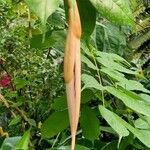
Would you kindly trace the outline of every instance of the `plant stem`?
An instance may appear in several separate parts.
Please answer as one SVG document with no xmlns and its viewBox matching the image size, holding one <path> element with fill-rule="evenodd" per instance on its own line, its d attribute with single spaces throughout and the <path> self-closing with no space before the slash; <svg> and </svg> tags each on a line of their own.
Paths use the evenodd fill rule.
<svg viewBox="0 0 150 150">
<path fill-rule="evenodd" d="M 99 70 L 98 65 L 95 58 L 92 47 L 91 46 L 87 40 L 87 44 L 89 51 L 90 49 L 90 53 L 93 59 L 95 65 L 97 69 L 97 73 L 99 81 L 99 82 L 103 87 L 102 80 Z M 103 106 L 105 106 L 104 93 L 103 89 L 101 92 L 102 94 L 102 98 Z"/>
<path fill-rule="evenodd" d="M 53 143 L 52 148 L 54 147 L 57 141 L 60 134 L 59 132 L 56 138 Z"/>
</svg>

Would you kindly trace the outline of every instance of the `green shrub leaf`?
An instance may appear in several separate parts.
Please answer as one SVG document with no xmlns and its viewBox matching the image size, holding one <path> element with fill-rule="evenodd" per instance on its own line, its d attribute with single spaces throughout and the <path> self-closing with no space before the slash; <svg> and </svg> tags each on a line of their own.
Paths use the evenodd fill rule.
<svg viewBox="0 0 150 150">
<path fill-rule="evenodd" d="M 106 107 L 100 106 L 99 105 L 99 109 L 101 114 L 111 127 L 118 133 L 119 137 L 129 136 L 127 135 L 129 135 L 129 131 L 122 125 L 122 122 L 118 116 L 105 108 Z"/>
<path fill-rule="evenodd" d="M 60 1 L 58 0 L 25 0 L 28 5 L 33 12 L 40 18 L 43 26 L 45 26 L 48 18 L 54 11 L 58 8 L 59 4 Z"/>
<path fill-rule="evenodd" d="M 82 36 L 86 38 L 90 36 L 92 33 L 95 27 L 96 21 L 96 12 L 93 6 L 90 2 L 89 0 L 77 0 L 79 9 L 81 22 L 82 28 Z"/>
<path fill-rule="evenodd" d="M 128 123 L 121 118 L 119 116 L 105 108 L 106 107 L 100 106 L 99 108 L 102 115 L 110 125 L 117 133 L 119 132 L 121 134 L 127 135 L 128 132 L 125 130 L 127 129 L 133 133 L 140 141 L 148 147 L 150 148 L 150 139 L 149 141 L 150 137 L 149 138 L 150 134 L 150 131 L 148 130 L 139 130 L 133 127 Z"/>
<path fill-rule="evenodd" d="M 16 147 L 16 149 L 20 149 L 27 150 L 28 148 L 29 141 L 30 135 L 30 129 L 26 131 L 19 142 L 18 143 Z"/>
<path fill-rule="evenodd" d="M 98 138 L 98 137 L 100 133 L 99 125 L 99 121 L 95 114 L 94 113 L 89 107 L 86 106 L 82 108 L 81 111 L 80 123 L 83 133 L 83 135 L 85 138 L 90 140 L 93 141 Z"/>
<path fill-rule="evenodd" d="M 45 138 L 50 138 L 62 131 L 68 127 L 69 125 L 68 111 L 66 110 L 62 111 L 55 112 L 46 119 L 42 126 L 41 131 L 42 137 Z"/>
<path fill-rule="evenodd" d="M 123 101 L 124 104 L 135 111 L 147 116 L 150 117 L 150 106 L 146 105 L 148 104 L 143 101 L 142 102 L 142 97 L 140 100 L 140 97 L 137 97 L 139 96 L 131 92 L 124 89 L 120 89 L 120 88 L 117 89 L 113 87 L 106 87 L 106 90 L 110 93 L 115 96 L 119 99 Z"/>
<path fill-rule="evenodd" d="M 90 0 L 93 5 L 102 16 L 106 17 L 106 18 L 114 23 L 122 25 L 133 25 L 133 18 L 131 10 L 129 6 L 129 5 L 128 1 L 122 0 L 104 0 L 106 1 L 100 0 Z"/>
<path fill-rule="evenodd" d="M 85 74 L 82 75 L 82 80 L 84 83 L 84 85 L 83 89 L 88 88 L 94 88 L 98 90 L 103 90 L 103 86 L 99 84 L 97 80 L 93 77 L 89 75 Z"/>
</svg>

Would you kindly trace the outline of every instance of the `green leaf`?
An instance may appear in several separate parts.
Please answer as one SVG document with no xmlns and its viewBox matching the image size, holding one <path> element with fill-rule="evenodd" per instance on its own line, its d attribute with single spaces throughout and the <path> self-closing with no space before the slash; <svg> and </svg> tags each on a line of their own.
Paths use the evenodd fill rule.
<svg viewBox="0 0 150 150">
<path fill-rule="evenodd" d="M 130 131 L 144 144 L 148 147 L 150 148 L 150 139 L 149 141 L 150 137 L 149 138 L 150 134 L 149 131 L 150 133 L 150 131 L 146 130 L 139 130 L 133 127 L 128 123 L 121 118 L 119 116 L 103 107 L 104 106 L 100 106 L 100 110 L 102 111 L 104 116 L 106 116 L 106 117 L 110 122 L 110 124 L 111 126 L 112 122 L 114 122 L 115 119 L 117 125 L 118 124 L 122 124 L 125 128 L 126 130 L 126 128 Z M 111 121 L 111 118 L 108 118 L 106 115 L 108 112 L 112 118 L 113 116 L 113 119 L 111 123 L 110 119 Z M 121 130 L 120 132 L 122 132 Z"/>
<path fill-rule="evenodd" d="M 30 136 L 30 129 L 26 131 L 19 142 L 18 143 L 16 147 L 16 149 L 28 150 L 26 149 L 28 149 L 28 145 Z"/>
<path fill-rule="evenodd" d="M 106 87 L 106 90 L 110 93 L 115 96 L 119 99 L 123 101 L 124 104 L 135 111 L 147 116 L 150 117 L 150 106 L 149 106 L 143 101 L 141 101 L 143 100 L 139 98 L 141 97 L 137 97 L 139 96 L 135 94 L 128 91 L 124 89 L 119 89 L 119 88 L 117 89 L 113 87 Z"/>
<path fill-rule="evenodd" d="M 136 128 L 147 130 L 150 130 L 150 117 L 149 117 L 143 116 L 145 117 L 139 118 L 136 120 L 135 120 L 134 124 Z"/>
<path fill-rule="evenodd" d="M 91 75 L 83 74 L 82 75 L 82 80 L 84 84 L 84 85 L 83 89 L 88 88 L 94 88 L 98 90 L 103 90 L 103 86 L 99 84 L 97 80 L 93 77 Z"/>
<path fill-rule="evenodd" d="M 67 108 L 67 101 L 66 96 L 63 96 L 59 97 L 55 99 L 53 104 L 52 105 L 52 109 L 54 109 L 58 111 L 63 110 Z"/>
<path fill-rule="evenodd" d="M 65 111 L 61 111 L 55 112 L 46 119 L 43 124 L 41 129 L 41 133 L 43 138 L 50 138 L 62 131 L 68 127 L 69 125 L 68 110 L 63 110 Z"/>
<path fill-rule="evenodd" d="M 81 101 L 82 103 L 86 103 L 90 101 L 90 99 L 91 101 L 94 96 L 94 94 L 90 89 L 86 89 L 82 91 L 81 96 Z"/>
<path fill-rule="evenodd" d="M 43 26 L 47 25 L 46 24 L 46 22 L 49 16 L 58 8 L 59 4 L 60 1 L 58 0 L 25 0 L 28 5 L 33 12 L 40 18 Z"/>
<path fill-rule="evenodd" d="M 18 90 L 25 87 L 25 86 L 30 85 L 30 82 L 24 79 L 18 78 L 17 77 L 14 81 L 17 91 Z"/>
<path fill-rule="evenodd" d="M 110 127 L 104 126 L 100 126 L 101 131 L 107 132 L 112 134 L 116 134 L 116 132 Z"/>
<path fill-rule="evenodd" d="M 92 69 L 97 70 L 97 68 L 86 56 L 82 55 L 81 54 L 81 59 L 83 63 L 85 63 L 88 67 Z"/>
<path fill-rule="evenodd" d="M 95 9 L 92 4 L 91 4 L 89 0 L 77 0 L 79 9 L 80 16 L 82 28 L 82 36 L 86 38 L 88 38 L 92 33 L 95 27 L 96 21 L 96 13 Z"/>
<path fill-rule="evenodd" d="M 100 58 L 106 59 L 110 61 L 118 62 L 119 64 L 119 62 L 128 66 L 131 66 L 125 59 L 116 54 L 112 53 L 109 53 L 97 51 L 96 52 L 95 51 L 96 55 L 102 57 Z"/>
<path fill-rule="evenodd" d="M 9 126 L 15 125 L 19 123 L 21 121 L 21 117 L 20 116 L 16 116 L 16 118 L 12 119 L 10 123 L 9 122 Z"/>
<path fill-rule="evenodd" d="M 121 144 L 120 142 L 119 148 L 120 150 L 124 150 L 128 149 L 131 144 L 133 143 L 134 139 L 134 135 L 130 133 L 129 136 L 126 137 L 122 139 Z"/>
<path fill-rule="evenodd" d="M 118 116 L 105 108 L 106 107 L 100 106 L 99 105 L 99 109 L 101 114 L 111 127 L 118 133 L 119 137 L 129 136 L 127 135 L 129 135 L 129 131 L 122 125 L 122 122 Z"/>
<path fill-rule="evenodd" d="M 83 132 L 83 136 L 87 139 L 91 140 L 92 142 L 96 139 L 97 139 L 100 133 L 99 125 L 99 121 L 95 114 L 89 107 L 86 106 L 82 108 L 81 111 L 80 124 Z"/>
<path fill-rule="evenodd" d="M 128 1 L 124 0 L 104 0 L 106 1 L 100 0 L 90 0 L 93 5 L 102 16 L 106 17 L 106 18 L 114 23 L 121 25 L 133 25 L 133 18 L 131 10 L 129 6 L 129 5 Z"/>
<path fill-rule="evenodd" d="M 5 97 L 14 98 L 12 97 L 17 97 L 17 91 L 8 91 L 7 93 L 6 91 Z"/>
<path fill-rule="evenodd" d="M 16 146 L 18 142 L 21 138 L 22 137 L 18 136 L 16 137 L 10 137 L 5 139 L 2 145 L 0 150 L 11 150 L 15 149 Z"/>
<path fill-rule="evenodd" d="M 65 40 L 65 36 L 66 36 L 65 32 L 60 30 L 61 31 L 53 31 L 52 33 L 50 32 L 46 32 L 45 35 L 45 39 L 43 43 L 42 42 L 43 35 L 42 34 L 38 34 L 33 36 L 30 41 L 31 42 L 31 46 L 32 48 L 45 49 L 51 47 L 53 47 L 59 49 L 64 49 Z M 61 40 L 61 44 L 60 42 Z"/>
<path fill-rule="evenodd" d="M 150 93 L 150 91 L 144 88 L 144 87 L 141 83 L 137 82 L 138 81 L 123 79 L 125 80 L 122 80 L 116 84 L 118 85 L 124 88 L 124 89 L 131 90 L 141 91 L 146 93 Z"/>
<path fill-rule="evenodd" d="M 131 69 L 128 69 L 121 64 L 117 62 L 113 61 L 112 60 L 111 58 L 109 59 L 98 57 L 97 56 L 97 61 L 103 65 L 104 66 L 110 69 L 111 70 L 115 70 L 125 73 L 129 74 L 138 75 L 138 72 L 130 70 Z"/>
<path fill-rule="evenodd" d="M 121 81 L 125 79 L 125 78 L 124 74 L 119 72 L 115 70 L 111 70 L 108 68 L 103 68 L 101 69 L 100 70 L 100 71 L 106 74 L 117 81 Z"/>
<path fill-rule="evenodd" d="M 138 95 L 146 102 L 150 105 L 150 95 L 144 94 L 143 93 Z"/>
<path fill-rule="evenodd" d="M 148 147 L 150 148 L 150 140 L 148 139 L 150 139 L 149 135 L 150 137 L 150 132 L 147 130 L 139 130 L 133 127 L 122 119 L 124 126 L 134 134 L 140 141 Z"/>
</svg>

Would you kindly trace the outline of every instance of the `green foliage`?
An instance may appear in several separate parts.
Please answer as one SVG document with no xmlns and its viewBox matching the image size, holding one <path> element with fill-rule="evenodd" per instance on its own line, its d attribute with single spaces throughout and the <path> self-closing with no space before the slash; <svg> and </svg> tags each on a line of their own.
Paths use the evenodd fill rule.
<svg viewBox="0 0 150 150">
<path fill-rule="evenodd" d="M 42 25 L 45 27 L 48 17 L 58 8 L 59 4 L 59 0 L 50 0 L 52 1 L 44 0 L 38 0 L 34 1 L 30 0 L 26 0 L 26 2 L 29 6 L 33 12 L 35 12 L 37 16 L 41 19 Z"/>
<path fill-rule="evenodd" d="M 89 0 L 79 0 L 77 1 L 78 3 L 80 16 L 81 20 L 82 30 L 82 37 L 87 38 L 91 35 L 95 27 L 96 21 L 96 11 L 92 5 Z"/>
<path fill-rule="evenodd" d="M 149 28 L 147 12 L 147 4 L 135 1 L 113 0 L 107 0 L 103 1 L 97 0 L 77 0 L 78 3 L 82 26 L 81 57 L 82 55 L 82 85 L 80 122 L 78 128 L 77 137 L 76 150 L 88 150 L 93 149 L 110 150 L 141 149 L 145 150 L 150 148 L 150 96 L 149 67 L 144 68 L 141 66 L 150 60 L 143 56 L 146 51 L 149 55 L 147 48 L 143 44 L 149 40 Z M 10 138 L 1 137 L 0 142 L 1 150 L 14 149 L 32 149 L 69 150 L 71 138 L 70 134 L 67 104 L 63 79 L 63 59 L 67 28 L 68 25 L 65 16 L 65 6 L 62 1 L 56 0 L 44 1 L 28 0 L 24 1 L 20 0 L 8 1 L 10 0 L 4 0 L 0 2 L 0 18 L 1 22 L 0 27 L 0 82 L 5 74 L 11 75 L 11 84 L 5 88 L 0 85 L 0 94 L 6 98 L 0 100 L 0 125 L 4 131 L 9 132 Z M 136 27 L 137 33 L 130 27 L 134 25 L 134 19 L 137 23 Z M 131 48 L 138 51 L 138 59 L 130 48 Z M 45 35 L 45 40 L 42 42 L 43 36 L 43 30 Z M 139 20 L 143 19 L 143 25 Z M 15 137 L 20 134 L 22 137 Z M 30 126 L 32 130 L 27 130 Z"/>
<path fill-rule="evenodd" d="M 100 111 L 101 114 L 108 123 L 118 134 L 120 139 L 125 136 L 128 136 L 129 134 L 128 130 L 123 126 L 121 120 L 115 115 L 108 110 L 104 107 L 102 106 L 99 107 Z"/>
<path fill-rule="evenodd" d="M 16 149 L 20 149 L 27 150 L 28 149 L 28 145 L 30 136 L 30 130 L 27 130 L 22 137 L 18 143 L 17 142 Z"/>
<path fill-rule="evenodd" d="M 107 0 L 103 1 L 97 0 L 90 0 L 91 2 L 100 14 L 107 18 L 109 20 L 113 22 L 114 23 L 124 25 L 133 25 L 133 20 L 132 13 L 130 8 L 129 3 L 128 1 L 121 0 L 115 1 L 117 0 Z"/>
<path fill-rule="evenodd" d="M 81 114 L 80 121 L 81 127 L 83 131 L 81 132 L 83 132 L 83 136 L 87 139 L 91 140 L 93 142 L 98 138 L 100 130 L 99 127 L 99 123 L 98 119 L 92 110 L 86 106 L 81 109 Z"/>
<path fill-rule="evenodd" d="M 3 143 L 1 147 L 1 150 L 11 150 L 15 149 L 18 142 L 21 138 L 22 137 L 9 137 L 11 138 L 6 138 Z"/>
<path fill-rule="evenodd" d="M 47 138 L 52 137 L 65 129 L 69 126 L 69 124 L 68 111 L 66 110 L 62 111 L 55 112 L 51 115 L 50 116 L 48 119 L 46 119 L 42 126 L 41 131 L 42 136 L 43 138 Z"/>
</svg>

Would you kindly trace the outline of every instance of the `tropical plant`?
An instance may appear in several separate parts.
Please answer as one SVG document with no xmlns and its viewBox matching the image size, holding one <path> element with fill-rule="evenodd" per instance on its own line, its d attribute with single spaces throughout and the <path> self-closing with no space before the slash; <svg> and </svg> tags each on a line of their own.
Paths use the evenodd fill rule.
<svg viewBox="0 0 150 150">
<path fill-rule="evenodd" d="M 35 149 L 66 150 L 70 149 L 71 134 L 70 132 L 68 111 L 73 113 L 74 106 L 67 105 L 67 98 L 63 81 L 63 62 L 65 43 L 71 40 L 71 47 L 75 42 L 78 47 L 80 36 L 70 36 L 69 32 L 77 33 L 80 26 L 75 24 L 79 18 L 72 23 L 70 20 L 70 10 L 74 15 L 78 6 L 82 31 L 81 40 L 81 50 L 82 72 L 81 77 L 82 81 L 81 86 L 81 105 L 80 116 L 76 138 L 76 150 L 105 150 L 109 149 L 113 150 L 140 149 L 148 150 L 150 147 L 150 95 L 149 66 L 143 69 L 143 65 L 149 64 L 149 58 L 143 59 L 145 51 L 148 51 L 149 31 L 149 19 L 148 12 L 149 6 L 148 1 L 124 0 L 107 0 L 103 1 L 97 0 L 70 0 L 69 11 L 67 1 L 55 0 L 48 1 L 46 0 L 2 0 L 0 3 L 0 15 L 2 22 L 0 26 L 1 31 L 0 36 L 0 133 L 1 138 L 0 142 L 1 150 L 12 149 Z M 73 59 L 69 60 L 67 55 L 71 56 L 70 53 L 65 56 L 67 68 L 65 75 L 65 82 L 69 87 L 74 86 L 76 89 L 76 84 L 70 85 L 70 79 L 68 73 L 74 66 L 72 65 Z M 71 129 L 76 126 L 78 113 L 70 115 L 70 119 L 76 118 L 76 120 L 71 122 Z M 72 95 L 77 94 L 75 89 L 68 100 L 74 99 Z M 137 61 L 136 56 L 141 51 Z M 80 79 L 79 75 L 74 80 Z M 68 30 L 68 39 L 66 40 L 67 34 Z M 77 1 L 77 7 L 74 5 Z M 76 61 L 77 65 L 80 62 Z M 69 88 L 67 95 L 70 91 Z"/>
</svg>

